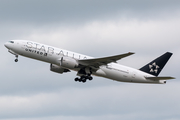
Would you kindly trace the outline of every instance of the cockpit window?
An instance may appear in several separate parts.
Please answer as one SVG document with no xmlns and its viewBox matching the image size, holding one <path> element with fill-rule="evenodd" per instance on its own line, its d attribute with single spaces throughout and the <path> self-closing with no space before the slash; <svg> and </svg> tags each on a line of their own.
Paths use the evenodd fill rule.
<svg viewBox="0 0 180 120">
<path fill-rule="evenodd" d="M 10 43 L 14 43 L 14 41 L 9 41 Z"/>
</svg>

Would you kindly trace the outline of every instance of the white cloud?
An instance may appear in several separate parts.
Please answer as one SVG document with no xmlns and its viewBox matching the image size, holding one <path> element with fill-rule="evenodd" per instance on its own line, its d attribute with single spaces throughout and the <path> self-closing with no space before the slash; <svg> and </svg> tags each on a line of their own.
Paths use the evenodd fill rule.
<svg viewBox="0 0 180 120">
<path fill-rule="evenodd" d="M 34 29 L 32 33 L 23 38 L 40 42 L 61 48 L 66 49 L 84 54 L 95 57 L 101 57 L 110 55 L 121 54 L 127 52 L 135 52 L 136 54 L 129 58 L 124 59 L 120 61 L 120 63 L 134 67 L 139 68 L 146 64 L 155 58 L 168 51 L 174 52 L 173 59 L 180 59 L 180 57 L 176 55 L 180 49 L 178 46 L 180 43 L 179 38 L 180 40 L 179 32 L 180 26 L 179 22 L 180 18 L 170 18 L 162 20 L 152 20 L 144 21 L 136 19 L 123 19 L 103 21 L 92 21 L 85 24 L 70 26 L 57 25 L 52 27 L 48 25 L 42 28 L 38 28 Z M 178 64 L 177 60 L 174 64 Z M 131 61 L 136 61 L 136 65 L 135 63 Z"/>
<path fill-rule="evenodd" d="M 179 19 L 175 19 L 171 19 L 159 20 L 151 21 L 153 20 L 145 21 L 141 21 L 136 19 L 132 20 L 124 19 L 123 21 L 122 19 L 114 21 L 115 20 L 107 21 L 94 21 L 84 24 L 80 26 L 70 26 L 64 27 L 58 26 L 55 28 L 50 28 L 48 31 L 48 25 L 45 30 L 39 28 L 38 30 L 34 30 L 34 32 L 28 36 L 26 36 L 26 39 L 34 40 L 59 47 L 68 48 L 72 50 L 77 49 L 78 51 L 85 50 L 89 49 L 88 51 L 98 52 L 97 49 L 90 49 L 92 48 L 100 48 L 99 50 L 102 52 L 108 52 L 109 49 L 118 50 L 118 53 L 122 51 L 129 50 L 140 50 L 144 49 L 155 52 L 158 48 L 160 52 L 166 49 L 172 50 L 172 46 L 176 46 L 180 43 L 179 40 L 180 39 L 179 34 L 180 22 L 179 24 L 180 17 Z"/>
<path fill-rule="evenodd" d="M 155 85 L 135 84 L 113 85 L 101 87 L 83 88 L 73 88 L 65 89 L 51 93 L 42 93 L 29 96 L 0 96 L 0 116 L 7 118 L 20 118 L 27 117 L 37 118 L 40 120 L 46 119 L 43 116 L 49 117 L 54 116 L 54 119 L 63 118 L 68 120 L 73 118 L 67 116 L 71 116 L 75 118 L 86 119 L 92 118 L 97 119 L 101 118 L 110 119 L 118 119 L 123 118 L 128 120 L 142 118 L 146 119 L 153 118 L 163 118 L 175 116 L 179 116 L 178 115 L 180 109 L 179 102 L 180 97 L 177 92 L 179 88 L 178 84 L 173 82 L 166 85 Z"/>
</svg>

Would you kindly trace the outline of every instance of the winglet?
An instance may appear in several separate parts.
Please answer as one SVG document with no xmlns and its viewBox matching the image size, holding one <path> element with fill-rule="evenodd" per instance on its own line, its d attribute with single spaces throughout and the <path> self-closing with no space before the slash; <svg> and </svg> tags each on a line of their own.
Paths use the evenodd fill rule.
<svg viewBox="0 0 180 120">
<path fill-rule="evenodd" d="M 127 54 L 131 55 L 136 53 L 132 52 L 128 52 Z"/>
</svg>

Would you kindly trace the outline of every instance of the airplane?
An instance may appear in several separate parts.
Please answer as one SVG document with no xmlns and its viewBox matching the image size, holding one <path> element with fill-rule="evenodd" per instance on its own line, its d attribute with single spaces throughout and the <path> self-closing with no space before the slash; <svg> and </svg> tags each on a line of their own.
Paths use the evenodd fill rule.
<svg viewBox="0 0 180 120">
<path fill-rule="evenodd" d="M 175 79 L 174 77 L 164 76 L 158 76 L 172 55 L 172 53 L 168 52 L 167 52 L 151 62 L 139 69 L 136 69 L 118 64 L 117 61 L 121 59 L 129 56 L 135 53 L 131 52 L 130 52 L 123 54 L 112 56 L 107 57 L 95 58 L 81 54 L 62 49 L 43 44 L 31 41 L 25 40 L 11 40 L 7 42 L 4 45 L 8 50 L 11 53 L 16 56 L 15 62 L 18 62 L 18 57 L 19 55 L 30 58 L 38 60 L 45 62 L 50 63 L 50 71 L 55 72 L 61 74 L 66 73 L 72 71 L 77 71 L 77 77 L 73 80 L 85 83 L 87 80 L 91 80 L 93 79 L 92 75 L 102 77 L 121 82 L 138 83 L 144 83 L 161 84 L 165 84 L 167 80 L 171 79 Z"/>
</svg>

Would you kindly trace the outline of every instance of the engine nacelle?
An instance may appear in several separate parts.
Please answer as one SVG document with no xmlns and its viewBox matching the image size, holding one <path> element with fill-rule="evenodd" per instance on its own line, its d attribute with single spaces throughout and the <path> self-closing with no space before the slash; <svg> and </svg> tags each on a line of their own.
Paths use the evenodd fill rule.
<svg viewBox="0 0 180 120">
<path fill-rule="evenodd" d="M 50 70 L 54 72 L 62 74 L 64 72 L 70 72 L 70 70 L 63 68 L 60 66 L 53 64 L 50 65 Z"/>
<path fill-rule="evenodd" d="M 67 68 L 72 69 L 78 66 L 78 62 L 74 59 L 69 57 L 62 57 L 60 62 L 60 66 Z"/>
</svg>

